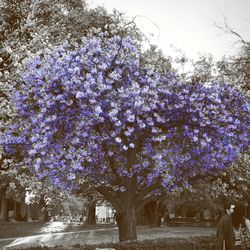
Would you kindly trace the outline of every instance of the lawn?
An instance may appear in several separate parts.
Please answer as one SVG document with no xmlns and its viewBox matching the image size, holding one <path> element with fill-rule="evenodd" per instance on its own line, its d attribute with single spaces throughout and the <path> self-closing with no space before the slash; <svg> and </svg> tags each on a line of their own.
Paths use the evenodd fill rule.
<svg viewBox="0 0 250 250">
<path fill-rule="evenodd" d="M 40 223 L 38 222 L 29 223 L 25 222 L 7 222 L 5 223 L 0 223 L 0 247 L 7 247 L 11 249 L 21 249 L 26 247 L 30 247 L 27 249 L 45 249 L 37 246 L 47 246 L 52 247 L 46 249 L 70 249 L 95 250 L 95 247 L 112 247 L 118 250 L 125 250 L 152 249 L 156 250 L 161 249 L 169 249 L 173 250 L 178 249 L 193 250 L 195 246 L 196 250 L 213 249 L 215 237 L 215 228 L 207 227 L 175 227 L 171 226 L 153 227 L 138 226 L 137 231 L 138 240 L 128 245 L 122 243 L 118 245 L 118 230 L 113 226 L 104 224 L 92 226 L 88 226 L 77 223 L 57 222 Z M 17 238 L 23 236 L 32 236 L 18 239 L 6 239 L 9 238 Z M 60 248 L 54 246 L 64 246 Z M 147 248 L 148 244 L 152 247 Z M 49 233 L 55 233 L 53 236 Z M 74 248 L 70 248 L 73 246 L 77 246 Z"/>
<path fill-rule="evenodd" d="M 78 223 L 56 222 L 0 222 L 0 239 L 11 238 L 28 236 L 35 235 L 50 233 L 68 232 L 71 231 L 78 231 L 90 229 L 95 229 L 107 227 L 111 227 L 114 225 L 107 225 L 103 224 L 99 225 L 91 225 L 91 226 Z"/>
</svg>

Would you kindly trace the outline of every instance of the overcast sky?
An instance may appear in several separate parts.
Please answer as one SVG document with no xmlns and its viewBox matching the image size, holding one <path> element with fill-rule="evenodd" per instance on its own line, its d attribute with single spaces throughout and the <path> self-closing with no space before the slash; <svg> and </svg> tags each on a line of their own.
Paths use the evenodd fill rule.
<svg viewBox="0 0 250 250">
<path fill-rule="evenodd" d="M 181 49 L 189 58 L 197 58 L 199 52 L 212 54 L 217 59 L 224 55 L 236 54 L 237 44 L 235 44 L 236 37 L 225 33 L 219 29 L 215 27 L 214 23 L 223 25 L 224 16 L 228 24 L 244 38 L 250 40 L 250 0 L 86 0 L 90 7 L 104 6 L 110 13 L 114 8 L 125 13 L 127 17 L 131 18 L 137 16 L 135 20 L 144 33 L 151 37 L 151 42 L 158 45 L 163 51 L 166 54 L 174 55 L 174 48 Z"/>
</svg>

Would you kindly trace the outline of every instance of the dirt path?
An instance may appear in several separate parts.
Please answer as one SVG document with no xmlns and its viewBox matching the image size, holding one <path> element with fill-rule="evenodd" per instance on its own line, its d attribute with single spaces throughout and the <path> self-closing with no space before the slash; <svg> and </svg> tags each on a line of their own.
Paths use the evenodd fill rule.
<svg viewBox="0 0 250 250">
<path fill-rule="evenodd" d="M 16 238 L 4 239 L 0 239 L 0 246 L 2 250 L 13 249 L 18 249 L 28 247 L 43 246 L 47 246 L 51 247 L 56 246 L 66 246 L 80 244 L 82 245 L 87 244 L 95 244 L 113 242 L 118 242 L 118 232 L 117 228 L 101 228 L 103 229 L 84 230 L 75 232 L 55 233 Z M 164 226 L 159 228 L 143 227 L 138 227 L 137 232 L 138 240 L 152 239 L 163 238 L 187 238 L 197 236 L 210 236 L 215 234 L 215 229 L 206 227 L 166 227 Z"/>
</svg>

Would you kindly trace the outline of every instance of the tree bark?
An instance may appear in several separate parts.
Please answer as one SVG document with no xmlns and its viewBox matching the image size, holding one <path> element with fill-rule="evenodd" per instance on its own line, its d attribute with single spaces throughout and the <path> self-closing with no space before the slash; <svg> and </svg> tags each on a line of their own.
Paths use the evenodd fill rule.
<svg viewBox="0 0 250 250">
<path fill-rule="evenodd" d="M 0 191 L 0 205 L 1 203 L 0 212 L 0 221 L 7 221 L 8 217 L 8 201 L 5 195 L 5 191 L 6 190 L 2 189 Z"/>
<path fill-rule="evenodd" d="M 120 242 L 125 241 L 135 240 L 137 239 L 136 228 L 136 201 L 134 198 L 134 193 L 132 189 L 131 191 L 132 188 L 124 192 L 114 193 L 111 192 L 104 187 L 105 188 L 98 188 L 98 190 L 97 191 L 104 195 L 116 211 L 115 214 L 115 218 L 118 226 L 119 234 L 119 240 Z"/>
<path fill-rule="evenodd" d="M 115 216 L 118 227 L 119 233 L 119 242 L 126 241 L 137 240 L 136 227 L 136 211 L 137 207 L 136 206 L 139 202 L 135 195 L 137 186 L 137 181 L 136 176 L 132 177 L 123 177 L 123 183 L 126 191 L 122 192 L 117 192 L 110 189 L 106 187 L 100 187 L 96 190 L 100 193 L 108 200 L 115 210 Z"/>
<path fill-rule="evenodd" d="M 155 226 L 157 225 L 157 218 L 156 220 L 157 216 L 156 205 L 156 201 L 152 201 L 150 202 L 143 208 L 144 212 L 145 219 L 146 225 Z"/>
<path fill-rule="evenodd" d="M 88 225 L 95 225 L 96 223 L 96 205 L 94 202 L 90 204 L 87 207 L 86 215 L 86 219 L 85 224 Z"/>
<path fill-rule="evenodd" d="M 125 212 L 117 212 L 116 217 L 116 219 L 119 231 L 119 241 L 122 242 L 122 241 L 135 240 L 137 239 L 136 228 L 136 218 L 135 209 L 132 205 L 131 207 L 126 207 L 126 208 Z"/>
<path fill-rule="evenodd" d="M 43 199 L 40 199 L 39 203 L 38 204 L 38 221 L 41 222 L 47 222 L 48 220 L 48 215 L 45 203 Z"/>
<path fill-rule="evenodd" d="M 45 209 L 39 202 L 38 208 L 38 212 L 37 210 L 38 216 L 38 221 L 40 222 L 44 222 L 45 220 Z"/>
<path fill-rule="evenodd" d="M 25 217 L 26 222 L 32 222 L 33 221 L 31 217 L 31 214 L 30 205 L 26 204 L 26 219 Z"/>
<path fill-rule="evenodd" d="M 17 208 L 16 201 L 14 198 L 13 205 L 13 219 L 12 217 L 13 221 L 16 221 L 17 213 Z"/>
<path fill-rule="evenodd" d="M 18 221 L 22 221 L 23 219 L 23 217 L 21 213 L 21 202 L 17 202 L 16 200 L 16 220 Z"/>
</svg>

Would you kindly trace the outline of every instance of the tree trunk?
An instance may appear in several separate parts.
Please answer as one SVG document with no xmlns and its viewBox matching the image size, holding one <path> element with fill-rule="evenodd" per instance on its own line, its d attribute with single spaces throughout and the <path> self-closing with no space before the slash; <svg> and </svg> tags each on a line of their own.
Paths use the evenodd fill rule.
<svg viewBox="0 0 250 250">
<path fill-rule="evenodd" d="M 20 213 L 23 221 L 26 221 L 26 205 L 23 199 L 20 204 Z"/>
<path fill-rule="evenodd" d="M 40 199 L 40 200 L 37 206 L 38 208 L 37 212 L 38 214 L 38 221 L 41 222 L 47 222 L 48 220 L 48 215 L 46 207 L 44 200 L 45 199 Z"/>
<path fill-rule="evenodd" d="M 4 189 L 1 189 L 0 192 L 0 206 L 1 204 L 0 211 L 0 221 L 7 221 L 8 217 L 8 201 L 5 195 L 5 193 Z"/>
<path fill-rule="evenodd" d="M 133 207 L 127 207 L 125 212 L 121 213 L 117 212 L 116 216 L 116 220 L 118 225 L 119 233 L 119 239 L 120 243 L 122 241 L 135 240 L 137 239 L 136 228 L 136 217 L 135 208 Z"/>
<path fill-rule="evenodd" d="M 22 221 L 23 219 L 23 217 L 21 213 L 21 202 L 17 202 L 16 200 L 16 220 L 18 221 Z"/>
<path fill-rule="evenodd" d="M 38 221 L 40 222 L 44 222 L 45 220 L 44 216 L 45 210 L 45 209 L 41 204 L 40 202 L 38 205 L 37 216 L 38 214 Z"/>
<path fill-rule="evenodd" d="M 144 206 L 143 210 L 145 218 L 145 221 L 146 225 L 154 226 L 157 225 L 156 214 L 156 202 L 154 201 L 152 201 L 150 202 Z"/>
<path fill-rule="evenodd" d="M 142 225 L 148 225 L 157 227 L 161 226 L 161 218 L 163 218 L 165 211 L 161 211 L 164 210 L 160 207 L 162 206 L 160 201 L 151 201 L 143 207 L 142 211 L 140 214 Z"/>
<path fill-rule="evenodd" d="M 26 218 L 25 218 L 27 222 L 32 222 L 33 221 L 31 217 L 31 214 L 30 205 L 27 205 L 26 203 Z"/>
<path fill-rule="evenodd" d="M 13 221 L 16 221 L 17 213 L 17 206 L 16 201 L 14 198 L 13 205 L 13 219 L 12 217 Z"/>
<path fill-rule="evenodd" d="M 119 242 L 126 241 L 131 241 L 137 239 L 136 228 L 136 209 L 139 210 L 138 206 L 142 199 L 147 193 L 141 197 L 136 197 L 137 178 L 134 176 L 130 178 L 129 177 L 125 178 L 125 177 L 122 178 L 126 191 L 122 192 L 114 192 L 109 189 L 110 188 L 102 187 L 95 189 L 102 194 L 111 204 L 115 210 L 115 216 L 118 227 L 119 233 Z M 131 164 L 127 164 L 130 166 Z"/>
<path fill-rule="evenodd" d="M 87 206 L 86 217 L 85 224 L 88 225 L 95 225 L 96 223 L 96 204 L 94 203 L 92 203 Z"/>
<path fill-rule="evenodd" d="M 161 219 L 163 216 L 163 214 L 161 212 L 161 202 L 157 200 L 156 202 L 155 213 L 155 217 L 154 215 L 155 219 L 155 223 L 154 225 L 158 227 L 162 226 L 161 225 Z"/>
</svg>

